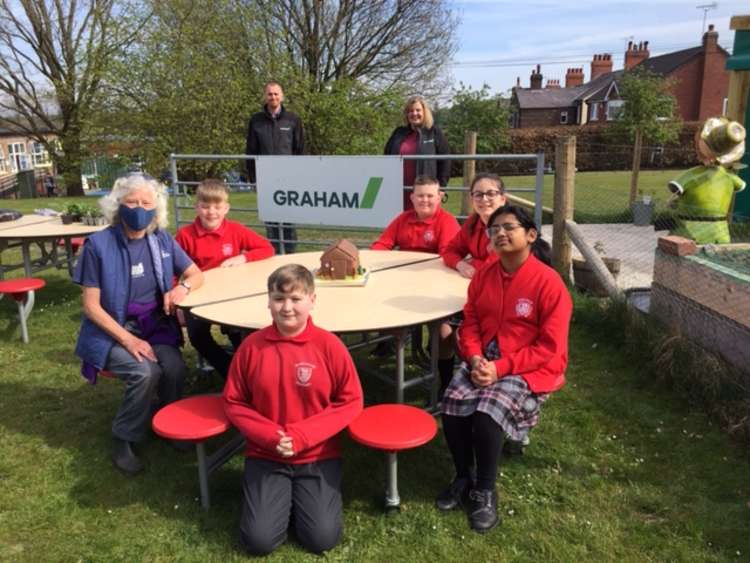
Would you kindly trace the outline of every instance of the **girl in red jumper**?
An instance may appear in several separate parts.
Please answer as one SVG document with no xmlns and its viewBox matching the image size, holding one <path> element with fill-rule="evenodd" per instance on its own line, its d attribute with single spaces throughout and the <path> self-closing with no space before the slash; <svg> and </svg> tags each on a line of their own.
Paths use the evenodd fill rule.
<svg viewBox="0 0 750 563">
<path fill-rule="evenodd" d="M 485 173 L 480 173 L 473 178 L 470 188 L 470 193 L 474 212 L 466 219 L 461 229 L 441 253 L 445 266 L 456 269 L 463 277 L 472 278 L 476 272 L 486 264 L 494 260 L 495 256 L 489 248 L 490 242 L 485 232 L 488 221 L 493 212 L 506 203 L 505 189 L 502 179 L 495 174 Z"/>
<path fill-rule="evenodd" d="M 500 259 L 481 270 L 472 278 L 464 311 L 465 318 L 459 337 L 462 354 L 466 361 L 457 369 L 445 394 L 441 408 L 444 432 L 456 469 L 456 477 L 438 497 L 436 503 L 441 510 L 450 510 L 462 504 L 467 493 L 470 525 L 475 531 L 484 532 L 498 524 L 496 482 L 498 463 L 505 438 L 520 442 L 537 423 L 541 404 L 550 394 L 563 386 L 567 357 L 568 328 L 572 312 L 572 301 L 562 279 L 549 265 L 549 245 L 541 239 L 533 221 L 522 207 L 508 205 L 497 209 L 488 220 L 487 235 Z"/>
</svg>

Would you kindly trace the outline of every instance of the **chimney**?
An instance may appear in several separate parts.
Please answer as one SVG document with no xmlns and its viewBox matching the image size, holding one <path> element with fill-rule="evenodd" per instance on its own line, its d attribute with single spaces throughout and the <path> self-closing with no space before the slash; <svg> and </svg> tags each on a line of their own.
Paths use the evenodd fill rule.
<svg viewBox="0 0 750 563">
<path fill-rule="evenodd" d="M 624 67 L 626 71 L 631 69 L 649 57 L 648 45 L 648 41 L 638 43 L 637 45 L 631 41 L 629 41 L 624 60 Z"/>
<path fill-rule="evenodd" d="M 710 24 L 708 27 L 708 31 L 703 34 L 702 44 L 705 52 L 713 52 L 718 50 L 718 32 L 714 30 L 714 25 Z"/>
<path fill-rule="evenodd" d="M 591 63 L 591 81 L 602 75 L 607 73 L 612 72 L 613 64 L 611 57 L 611 54 L 595 54 Z"/>
<path fill-rule="evenodd" d="M 549 79 L 548 78 L 547 83 L 545 88 L 550 89 L 557 89 L 561 88 L 559 79 Z"/>
<path fill-rule="evenodd" d="M 579 68 L 568 68 L 565 79 L 565 88 L 573 88 L 579 86 L 583 84 L 584 80 L 583 67 Z"/>
<path fill-rule="evenodd" d="M 543 76 L 541 73 L 540 66 L 538 63 L 536 67 L 532 72 L 530 79 L 530 88 L 533 90 L 538 90 L 542 88 L 542 84 Z"/>
<path fill-rule="evenodd" d="M 520 89 L 521 85 L 520 76 L 517 77 L 516 87 L 519 87 Z"/>
</svg>

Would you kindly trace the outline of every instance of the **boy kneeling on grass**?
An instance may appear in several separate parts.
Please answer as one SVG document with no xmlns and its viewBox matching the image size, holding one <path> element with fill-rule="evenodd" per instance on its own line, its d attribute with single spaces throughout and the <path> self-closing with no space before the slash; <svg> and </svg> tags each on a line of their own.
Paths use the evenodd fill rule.
<svg viewBox="0 0 750 563">
<path fill-rule="evenodd" d="M 250 335 L 243 341 L 232 362 L 224 392 L 225 411 L 232 424 L 240 430 L 247 440 L 240 533 L 242 545 L 253 555 L 269 554 L 286 540 L 291 515 L 297 540 L 309 550 L 318 553 L 331 549 L 339 542 L 342 534 L 341 461 L 337 434 L 351 423 L 363 408 L 363 395 L 356 369 L 347 348 L 336 336 L 314 325 L 310 316 L 315 300 L 313 276 L 304 266 L 291 264 L 277 269 L 268 279 L 269 307 L 273 321 L 271 325 Z"/>
</svg>

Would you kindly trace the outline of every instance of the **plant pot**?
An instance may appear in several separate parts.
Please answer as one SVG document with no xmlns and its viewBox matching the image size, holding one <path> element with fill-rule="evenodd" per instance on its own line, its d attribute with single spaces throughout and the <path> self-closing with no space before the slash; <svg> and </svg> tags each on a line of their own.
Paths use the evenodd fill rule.
<svg viewBox="0 0 750 563">
<path fill-rule="evenodd" d="M 73 216 L 69 214 L 64 214 L 60 215 L 62 223 L 67 225 L 73 223 Z"/>
<path fill-rule="evenodd" d="M 95 217 L 93 220 L 93 225 L 100 226 L 109 224 L 108 223 L 107 218 L 102 216 L 100 217 Z"/>
<path fill-rule="evenodd" d="M 592 267 L 586 260 L 578 258 L 572 258 L 574 283 L 577 288 L 593 296 L 600 297 L 608 297 L 609 295 L 605 288 L 595 275 Z M 613 276 L 616 279 L 620 271 L 622 261 L 618 258 L 601 257 L 602 261 Z"/>
<path fill-rule="evenodd" d="M 637 201 L 630 206 L 633 214 L 633 223 L 637 226 L 651 226 L 654 208 L 653 202 Z"/>
</svg>

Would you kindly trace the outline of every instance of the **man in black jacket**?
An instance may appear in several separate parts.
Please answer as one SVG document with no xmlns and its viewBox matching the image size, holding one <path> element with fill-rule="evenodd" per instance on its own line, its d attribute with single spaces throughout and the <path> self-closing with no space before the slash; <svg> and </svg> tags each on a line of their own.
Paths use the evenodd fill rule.
<svg viewBox="0 0 750 563">
<path fill-rule="evenodd" d="M 249 155 L 299 155 L 304 153 L 304 141 L 302 121 L 297 115 L 286 110 L 283 105 L 283 90 L 277 82 L 268 82 L 264 88 L 265 103 L 263 110 L 253 115 L 249 121 L 245 153 Z M 294 252 L 296 245 L 290 241 L 297 241 L 296 228 L 282 224 L 283 228 L 277 223 L 266 223 L 267 237 L 272 243 L 277 253 L 281 253 L 280 231 L 283 231 L 284 247 L 284 253 Z M 256 183 L 255 161 L 247 160 L 247 170 L 250 183 Z"/>
</svg>

